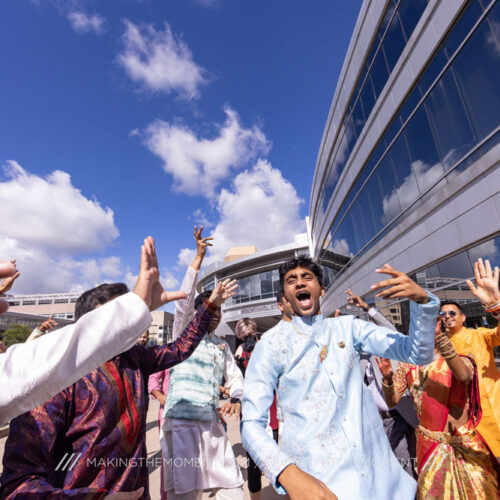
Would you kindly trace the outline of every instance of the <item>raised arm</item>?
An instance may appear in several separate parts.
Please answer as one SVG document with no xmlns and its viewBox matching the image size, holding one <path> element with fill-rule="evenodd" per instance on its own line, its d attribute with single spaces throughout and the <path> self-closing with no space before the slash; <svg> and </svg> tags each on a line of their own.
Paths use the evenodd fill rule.
<svg viewBox="0 0 500 500">
<path fill-rule="evenodd" d="M 164 346 L 145 349 L 141 361 L 142 366 L 146 373 L 153 373 L 170 368 L 189 357 L 196 348 L 201 340 L 208 330 L 212 316 L 219 310 L 222 303 L 229 297 L 236 293 L 237 285 L 236 280 L 226 279 L 218 284 L 207 301 L 199 308 L 195 316 L 183 333 L 177 340 Z"/>
<path fill-rule="evenodd" d="M 489 260 L 487 260 L 483 263 L 482 259 L 478 259 L 474 265 L 474 269 L 476 281 L 476 286 L 468 279 L 466 283 L 471 291 L 482 304 L 486 312 L 491 314 L 498 322 L 496 331 L 492 330 L 484 334 L 490 347 L 500 346 L 500 300 L 499 277 L 499 268 L 495 267 L 493 272 Z"/>
<path fill-rule="evenodd" d="M 353 320 L 353 327 L 354 345 L 358 350 L 374 354 L 380 357 L 393 359 L 413 364 L 423 365 L 432 361 L 434 349 L 434 337 L 435 323 L 439 308 L 439 299 L 424 290 L 404 273 L 396 270 L 387 264 L 381 269 L 377 269 L 376 272 L 389 274 L 391 278 L 380 282 L 372 286 L 372 290 L 382 290 L 375 295 L 384 299 L 406 298 L 410 299 L 410 328 L 409 335 L 404 335 L 391 329 L 382 327 L 357 319 Z"/>
<path fill-rule="evenodd" d="M 141 264 L 137 282 L 134 292 L 123 295 L 84 315 L 74 325 L 69 325 L 41 338 L 34 342 L 13 345 L 4 353 L 0 355 L 0 424 L 43 403 L 106 361 L 135 345 L 140 334 L 150 326 L 152 319 L 150 312 L 171 300 L 186 296 L 181 292 L 165 292 L 161 285 L 153 239 L 148 236 L 141 249 Z"/>
<path fill-rule="evenodd" d="M 196 290 L 196 285 L 198 278 L 198 274 L 207 251 L 207 247 L 212 245 L 211 241 L 212 237 L 202 237 L 203 226 L 198 230 L 196 225 L 194 228 L 194 236 L 196 244 L 196 254 L 185 275 L 180 289 L 187 294 L 186 298 L 176 301 L 173 326 L 173 340 L 176 340 L 181 334 L 194 316 L 194 302 Z"/>
<path fill-rule="evenodd" d="M 367 312 L 373 322 L 376 324 L 396 331 L 396 329 L 393 324 L 389 321 L 373 306 L 370 307 L 360 296 L 354 294 L 350 288 L 344 292 L 350 297 L 347 300 L 348 303 L 354 305 L 363 309 L 363 311 Z"/>
</svg>

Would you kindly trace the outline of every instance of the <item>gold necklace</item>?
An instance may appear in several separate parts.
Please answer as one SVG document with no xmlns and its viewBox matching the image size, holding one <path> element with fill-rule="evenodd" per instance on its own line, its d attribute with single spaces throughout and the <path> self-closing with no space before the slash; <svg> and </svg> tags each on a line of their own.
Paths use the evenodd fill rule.
<svg viewBox="0 0 500 500">
<path fill-rule="evenodd" d="M 328 346 L 324 343 L 321 347 L 320 353 L 319 358 L 320 356 L 320 362 L 323 362 L 326 358 L 328 354 Z M 300 331 L 295 325 L 292 320 L 292 322 L 291 323 L 296 332 L 300 335 L 302 335 L 309 338 L 313 343 L 319 347 L 320 347 L 312 337 L 312 336 Z"/>
</svg>

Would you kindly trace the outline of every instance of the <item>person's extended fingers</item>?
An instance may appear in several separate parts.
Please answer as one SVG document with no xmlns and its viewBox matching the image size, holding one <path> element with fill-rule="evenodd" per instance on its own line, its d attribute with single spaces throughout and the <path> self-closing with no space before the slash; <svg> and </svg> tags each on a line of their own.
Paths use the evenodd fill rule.
<svg viewBox="0 0 500 500">
<path fill-rule="evenodd" d="M 397 297 L 399 293 L 403 294 L 407 291 L 405 286 L 400 285 L 397 285 L 390 287 L 381 291 L 377 294 L 376 293 L 375 297 L 381 297 L 388 298 Z"/>
<path fill-rule="evenodd" d="M 391 279 L 384 280 L 376 283 L 370 287 L 373 290 L 377 290 L 381 288 L 394 286 L 395 285 L 399 284 L 399 282 L 398 278 L 389 278 Z"/>
<path fill-rule="evenodd" d="M 375 269 L 375 272 L 385 274 L 389 274 L 395 277 L 400 276 L 401 272 L 396 270 L 386 263 L 380 268 Z"/>
<path fill-rule="evenodd" d="M 493 279 L 494 279 L 496 284 L 500 283 L 499 282 L 499 279 L 500 271 L 498 267 L 496 266 L 495 266 L 493 275 Z"/>
<path fill-rule="evenodd" d="M 466 283 L 472 293 L 475 294 L 477 293 L 477 290 L 475 286 L 471 280 L 466 280 Z"/>
<path fill-rule="evenodd" d="M 484 265 L 482 258 L 479 258 L 477 262 L 478 266 L 478 270 L 479 272 L 480 278 L 484 278 L 486 277 L 486 273 Z"/>
<path fill-rule="evenodd" d="M 485 269 L 486 277 L 488 278 L 492 278 L 493 275 L 490 262 L 488 259 L 486 259 L 484 265 L 485 263 Z"/>
</svg>

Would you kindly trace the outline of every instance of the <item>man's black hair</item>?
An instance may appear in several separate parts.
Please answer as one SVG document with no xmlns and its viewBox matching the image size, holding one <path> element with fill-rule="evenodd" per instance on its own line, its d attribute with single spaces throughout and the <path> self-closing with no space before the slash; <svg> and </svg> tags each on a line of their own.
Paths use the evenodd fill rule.
<svg viewBox="0 0 500 500">
<path fill-rule="evenodd" d="M 316 277 L 321 287 L 323 286 L 323 272 L 321 268 L 311 257 L 304 255 L 300 255 L 297 257 L 289 260 L 285 262 L 280 266 L 279 273 L 279 278 L 280 286 L 281 290 L 284 290 L 284 278 L 287 272 L 300 267 L 312 271 Z"/>
<path fill-rule="evenodd" d="M 452 305 L 456 307 L 457 307 L 460 312 L 460 313 L 465 315 L 463 308 L 462 309 L 461 305 L 454 301 L 450 301 L 448 300 L 446 301 L 441 301 L 441 308 L 446 305 Z"/>
<path fill-rule="evenodd" d="M 204 301 L 208 299 L 211 295 L 213 290 L 205 290 L 199 294 L 196 298 L 194 304 L 194 308 L 196 312 L 201 306 Z"/>
<path fill-rule="evenodd" d="M 108 284 L 102 284 L 96 287 L 86 291 L 77 299 L 75 306 L 75 321 L 76 321 L 85 314 L 93 310 L 98 306 L 106 303 L 113 297 L 125 294 L 129 291 L 127 285 L 123 283 L 110 283 Z"/>
</svg>

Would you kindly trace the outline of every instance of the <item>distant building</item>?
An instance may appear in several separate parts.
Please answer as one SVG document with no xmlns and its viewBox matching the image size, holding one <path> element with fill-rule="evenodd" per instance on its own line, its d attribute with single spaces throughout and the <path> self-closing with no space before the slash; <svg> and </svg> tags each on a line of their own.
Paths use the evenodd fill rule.
<svg viewBox="0 0 500 500">
<path fill-rule="evenodd" d="M 9 303 L 9 311 L 13 313 L 22 313 L 47 317 L 52 315 L 56 318 L 74 320 L 75 304 L 82 292 L 69 293 L 36 294 L 28 295 L 8 295 L 4 297 Z"/>
<path fill-rule="evenodd" d="M 148 329 L 150 334 L 149 339 L 154 342 L 155 345 L 163 345 L 172 342 L 173 323 L 174 315 L 168 312 L 164 311 L 152 311 L 153 321 L 151 325 Z"/>
<path fill-rule="evenodd" d="M 213 289 L 219 281 L 229 278 L 236 278 L 239 284 L 238 293 L 224 304 L 222 310 L 222 321 L 216 331 L 218 335 L 225 337 L 233 348 L 236 344 L 234 329 L 238 320 L 247 317 L 254 319 L 260 332 L 264 332 L 278 323 L 282 317 L 276 301 L 276 297 L 279 290 L 279 268 L 282 263 L 301 254 L 310 255 L 308 238 L 306 233 L 295 236 L 295 242 L 265 250 L 259 252 L 255 247 L 241 247 L 233 248 L 228 251 L 229 256 L 240 255 L 240 259 L 224 259 L 224 262 L 216 262 L 206 267 L 198 285 L 198 291 Z M 327 284 L 333 275 L 335 269 L 342 267 L 346 261 L 345 257 L 335 255 L 332 251 L 330 255 L 329 268 L 324 267 Z"/>
<path fill-rule="evenodd" d="M 16 312 L 10 310 L 0 316 L 0 334 L 1 334 L 10 327 L 14 325 L 21 325 L 26 326 L 31 329 L 33 329 L 38 326 L 48 318 L 44 316 L 28 314 Z M 61 318 L 58 318 L 58 326 L 54 330 L 58 329 L 69 324 L 73 321 Z"/>
</svg>

